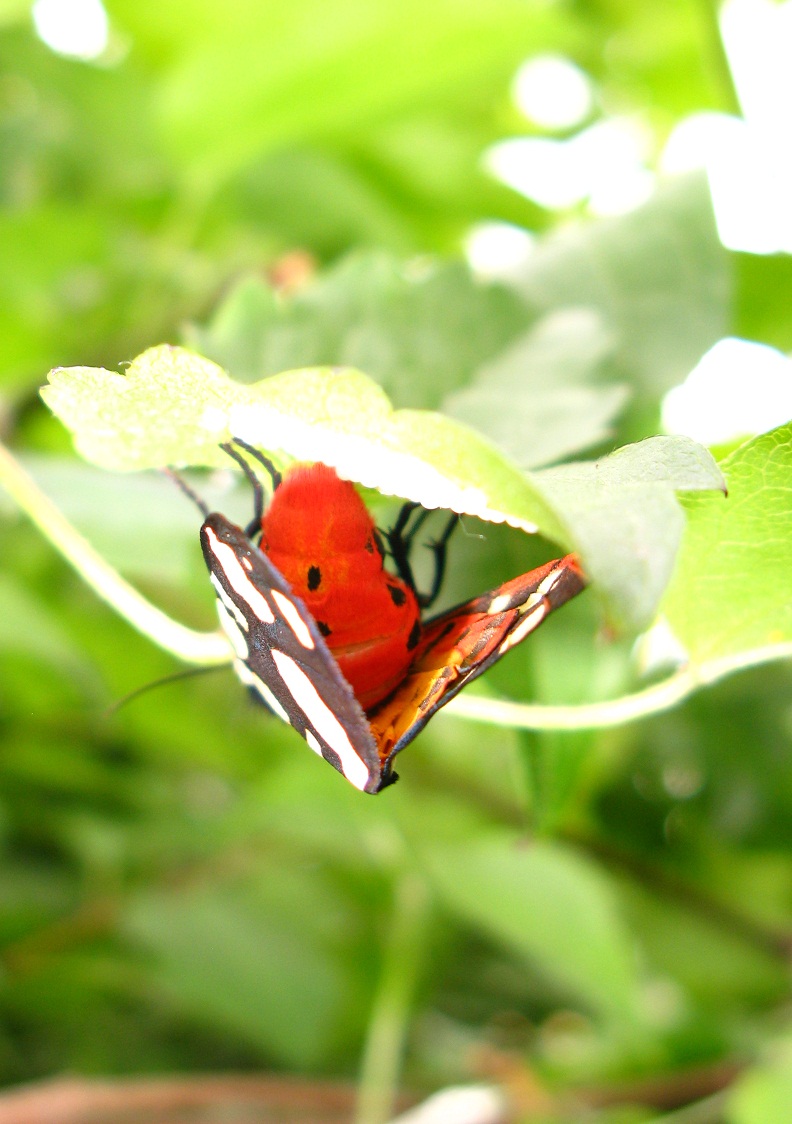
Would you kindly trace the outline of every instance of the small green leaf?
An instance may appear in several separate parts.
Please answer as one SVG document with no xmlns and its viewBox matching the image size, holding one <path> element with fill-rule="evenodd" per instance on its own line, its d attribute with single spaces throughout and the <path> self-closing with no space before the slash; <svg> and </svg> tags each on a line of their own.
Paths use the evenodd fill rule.
<svg viewBox="0 0 792 1124">
<path fill-rule="evenodd" d="M 567 525 L 573 528 L 577 548 L 583 557 L 589 576 L 600 588 L 617 626 L 636 630 L 650 624 L 670 577 L 684 526 L 683 513 L 676 498 L 675 491 L 721 489 L 724 481 L 712 457 L 705 449 L 686 437 L 656 437 L 625 447 L 596 462 L 580 462 L 541 471 L 534 477 Z"/>
<path fill-rule="evenodd" d="M 729 486 L 728 496 L 692 496 L 685 499 L 688 523 L 674 579 L 663 604 L 663 612 L 695 663 L 792 640 L 792 422 L 743 444 L 720 464 Z"/>
<path fill-rule="evenodd" d="M 552 842 L 529 842 L 505 831 L 467 844 L 437 845 L 423 852 L 433 882 L 445 905 L 480 930 L 528 959 L 601 1015 L 632 1018 L 637 1010 L 636 982 L 629 937 L 617 913 L 610 888 L 598 869 L 567 847 Z"/>
</svg>

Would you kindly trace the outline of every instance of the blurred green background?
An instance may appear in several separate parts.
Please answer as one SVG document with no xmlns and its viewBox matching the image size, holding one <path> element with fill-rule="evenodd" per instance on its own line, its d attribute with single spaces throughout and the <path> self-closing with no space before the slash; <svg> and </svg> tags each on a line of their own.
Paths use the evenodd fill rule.
<svg viewBox="0 0 792 1124">
<path fill-rule="evenodd" d="M 181 621 L 210 628 L 214 616 L 191 510 L 164 479 L 107 475 L 80 463 L 37 395 L 50 366 L 91 363 L 115 369 L 155 342 L 188 342 L 247 381 L 302 364 L 351 362 L 379 380 L 398 406 L 439 407 L 480 426 L 526 468 L 660 432 L 662 398 L 719 338 L 735 334 L 783 349 L 792 345 L 790 207 L 781 148 L 792 102 L 782 65 L 789 5 L 733 1 L 722 21 L 710 2 L 356 0 L 97 2 L 3 0 L 0 7 L 0 419 L 3 437 L 59 506 L 123 573 Z M 721 682 L 667 715 L 609 731 L 517 733 L 439 716 L 400 761 L 401 782 L 376 799 L 364 798 L 249 701 L 229 671 L 161 687 L 107 717 L 110 702 L 177 667 L 105 608 L 6 500 L 0 535 L 0 1081 L 8 1085 L 66 1072 L 92 1076 L 243 1070 L 363 1083 L 360 1122 L 386 1120 L 394 1090 L 420 1094 L 473 1080 L 505 1084 L 519 1120 L 625 1124 L 648 1120 L 776 1124 L 792 1118 L 789 956 L 792 931 L 790 668 L 772 664 Z M 610 697 L 637 686 L 632 636 L 611 636 L 587 593 L 489 675 L 483 688 L 516 699 L 575 704 Z M 551 556 L 552 548 L 502 528 L 475 527 L 454 545 L 446 602 L 466 598 Z M 198 485 L 242 517 L 250 498 L 216 478 Z M 747 43 L 764 62 L 763 100 L 741 54 L 724 46 Z M 740 134 L 740 101 L 760 141 Z M 737 184 L 723 152 L 756 181 Z"/>
</svg>

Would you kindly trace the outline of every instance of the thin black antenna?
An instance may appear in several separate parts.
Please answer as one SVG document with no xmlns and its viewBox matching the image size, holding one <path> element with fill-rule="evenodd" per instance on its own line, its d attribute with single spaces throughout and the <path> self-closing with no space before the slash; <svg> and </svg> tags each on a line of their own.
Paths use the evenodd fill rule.
<svg viewBox="0 0 792 1124">
<path fill-rule="evenodd" d="M 187 668 L 167 675 L 138 687 L 110 705 L 103 712 L 102 717 L 109 718 L 127 704 L 154 689 L 180 680 L 194 677 L 206 673 L 221 670 L 227 670 L 232 664 L 228 663 Z"/>
<path fill-rule="evenodd" d="M 198 508 L 205 519 L 210 513 L 209 509 L 206 504 L 182 477 L 171 467 L 169 466 L 161 470 L 164 474 L 174 481 L 180 489 Z"/>
</svg>

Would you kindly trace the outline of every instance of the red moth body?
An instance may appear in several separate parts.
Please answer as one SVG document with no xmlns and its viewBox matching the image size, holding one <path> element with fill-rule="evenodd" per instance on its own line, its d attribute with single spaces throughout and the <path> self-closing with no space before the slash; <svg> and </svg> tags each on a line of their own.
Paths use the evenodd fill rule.
<svg viewBox="0 0 792 1124">
<path fill-rule="evenodd" d="M 404 679 L 421 635 L 420 612 L 416 596 L 406 583 L 384 569 L 382 549 L 373 519 L 352 484 L 339 478 L 334 469 L 318 463 L 291 468 L 275 492 L 262 521 L 261 549 L 289 583 L 294 594 L 304 602 L 362 707 L 367 710 L 388 696 Z"/>
</svg>

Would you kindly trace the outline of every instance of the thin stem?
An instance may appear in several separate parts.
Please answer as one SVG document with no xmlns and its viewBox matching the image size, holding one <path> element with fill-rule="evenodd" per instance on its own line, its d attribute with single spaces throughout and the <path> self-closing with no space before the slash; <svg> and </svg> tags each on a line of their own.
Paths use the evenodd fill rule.
<svg viewBox="0 0 792 1124">
<path fill-rule="evenodd" d="M 5 447 L 0 444 L 0 483 L 50 542 L 72 565 L 97 594 L 136 629 L 163 649 L 188 662 L 198 664 L 216 664 L 230 661 L 229 645 L 220 632 L 203 633 L 190 629 L 174 621 L 145 598 L 96 552 L 38 487 Z"/>
<path fill-rule="evenodd" d="M 700 689 L 738 671 L 792 657 L 792 643 L 787 642 L 744 651 L 682 668 L 664 680 L 640 691 L 607 701 L 569 706 L 518 703 L 470 695 L 456 696 L 446 712 L 460 718 L 511 728 L 534 729 L 578 730 L 615 727 L 668 710 Z"/>
<path fill-rule="evenodd" d="M 382 970 L 369 1025 L 362 1061 L 355 1118 L 355 1124 L 385 1124 L 391 1117 L 397 1092 L 414 991 L 419 974 L 430 903 L 429 893 L 424 881 L 412 872 L 401 876 L 395 887 L 392 917 L 388 927 L 389 938 L 384 951 Z"/>
</svg>

